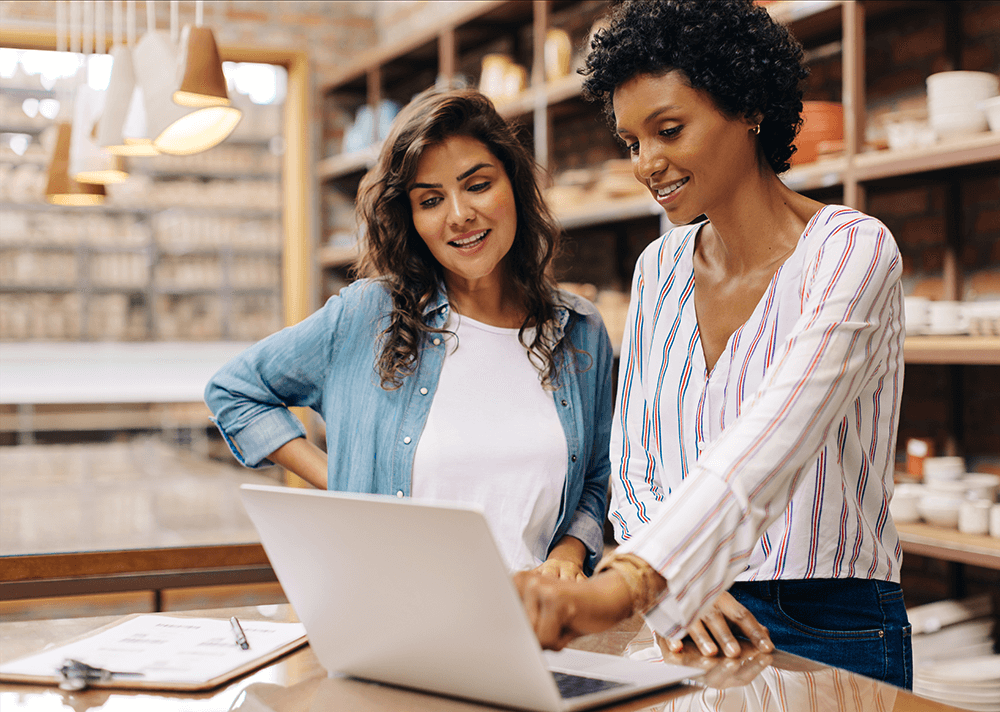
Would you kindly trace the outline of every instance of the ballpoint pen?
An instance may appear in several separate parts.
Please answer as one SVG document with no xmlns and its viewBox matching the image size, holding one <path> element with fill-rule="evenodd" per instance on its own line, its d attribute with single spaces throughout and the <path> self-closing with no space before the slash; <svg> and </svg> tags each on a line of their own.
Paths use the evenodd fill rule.
<svg viewBox="0 0 1000 712">
<path fill-rule="evenodd" d="M 236 644 L 244 650 L 248 650 L 249 646 L 243 630 L 237 618 L 234 616 L 229 619 L 236 639 Z"/>
<path fill-rule="evenodd" d="M 57 669 L 60 681 L 59 688 L 66 690 L 81 690 L 86 688 L 93 682 L 107 683 L 116 678 L 134 678 L 143 676 L 142 672 L 134 672 L 114 671 L 99 667 L 95 667 L 74 659 L 66 659 L 61 667 Z"/>
</svg>

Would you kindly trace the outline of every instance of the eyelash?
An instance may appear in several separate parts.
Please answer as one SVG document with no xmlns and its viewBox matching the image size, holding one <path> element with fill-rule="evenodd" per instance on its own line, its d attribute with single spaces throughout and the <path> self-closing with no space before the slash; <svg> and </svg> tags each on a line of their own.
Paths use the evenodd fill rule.
<svg viewBox="0 0 1000 712">
<path fill-rule="evenodd" d="M 682 125 L 665 129 L 659 132 L 660 135 L 668 139 L 676 138 L 683 127 Z M 635 154 L 638 149 L 639 142 L 637 141 L 626 146 L 627 151 L 631 154 Z"/>
<path fill-rule="evenodd" d="M 423 208 L 429 209 L 437 206 L 442 199 L 439 197 L 435 196 L 419 203 L 419 205 Z M 484 181 L 473 185 L 468 188 L 469 191 L 479 193 L 485 191 L 490 185 L 490 181 Z"/>
</svg>

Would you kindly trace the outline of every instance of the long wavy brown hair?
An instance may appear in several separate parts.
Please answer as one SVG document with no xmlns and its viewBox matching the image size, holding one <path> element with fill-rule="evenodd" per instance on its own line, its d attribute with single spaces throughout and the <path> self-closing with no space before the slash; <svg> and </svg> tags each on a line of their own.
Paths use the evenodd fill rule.
<svg viewBox="0 0 1000 712">
<path fill-rule="evenodd" d="M 430 334 L 448 331 L 428 326 L 423 315 L 443 281 L 443 270 L 414 227 L 408 192 L 424 150 L 454 136 L 464 136 L 481 141 L 504 166 L 515 196 L 517 227 L 513 244 L 504 262 L 509 282 L 528 313 L 518 335 L 546 388 L 554 387 L 558 370 L 552 327 L 556 318 L 554 298 L 555 281 L 548 270 L 559 243 L 560 231 L 540 192 L 534 158 L 520 139 L 518 129 L 499 115 L 491 101 L 479 92 L 469 90 L 427 91 L 417 96 L 397 117 L 374 166 L 362 179 L 357 204 L 359 223 L 365 227 L 364 244 L 356 269 L 361 276 L 381 278 L 390 290 L 393 306 L 388 326 L 384 331 L 377 367 L 383 389 L 399 388 L 403 379 L 418 368 L 421 342 Z M 528 344 L 525 329 L 536 326 Z"/>
</svg>

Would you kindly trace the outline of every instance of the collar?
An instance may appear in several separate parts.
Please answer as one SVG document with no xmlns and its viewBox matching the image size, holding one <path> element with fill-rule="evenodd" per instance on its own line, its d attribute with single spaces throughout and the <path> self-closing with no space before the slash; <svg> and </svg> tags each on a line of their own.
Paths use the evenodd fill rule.
<svg viewBox="0 0 1000 712">
<path fill-rule="evenodd" d="M 557 343 L 563 338 L 570 316 L 570 312 L 581 313 L 576 304 L 567 293 L 561 290 L 554 290 L 551 295 L 554 301 L 555 323 L 551 325 L 554 339 Z M 435 296 L 425 307 L 423 313 L 425 321 L 435 328 L 440 328 L 447 321 L 447 317 L 450 307 L 445 284 L 439 279 Z"/>
</svg>

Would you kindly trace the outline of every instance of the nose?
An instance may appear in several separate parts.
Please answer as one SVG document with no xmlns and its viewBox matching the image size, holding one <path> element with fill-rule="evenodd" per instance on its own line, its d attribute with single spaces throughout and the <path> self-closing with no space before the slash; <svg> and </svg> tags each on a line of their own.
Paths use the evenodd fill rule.
<svg viewBox="0 0 1000 712">
<path fill-rule="evenodd" d="M 633 156 L 633 168 L 635 176 L 640 182 L 647 183 L 655 176 L 666 169 L 669 165 L 665 155 L 660 151 L 656 150 L 655 146 L 646 148 L 640 145 L 638 155 Z"/>
<path fill-rule="evenodd" d="M 460 227 L 475 218 L 475 211 L 473 207 L 466 198 L 464 192 L 458 192 L 449 199 L 449 208 L 448 219 L 450 224 Z"/>
</svg>

